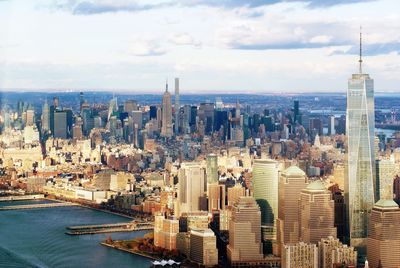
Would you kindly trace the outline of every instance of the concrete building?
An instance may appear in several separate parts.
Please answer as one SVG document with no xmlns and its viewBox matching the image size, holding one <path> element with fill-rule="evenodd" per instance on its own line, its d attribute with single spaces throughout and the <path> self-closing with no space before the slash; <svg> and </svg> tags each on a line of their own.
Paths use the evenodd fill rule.
<svg viewBox="0 0 400 268">
<path fill-rule="evenodd" d="M 218 251 L 216 245 L 216 238 L 213 231 L 209 229 L 204 230 L 190 230 L 190 260 L 199 264 L 206 267 L 210 267 L 214 266 L 218 264 Z"/>
<path fill-rule="evenodd" d="M 215 210 L 218 210 L 225 209 L 225 200 L 226 196 L 225 191 L 225 186 L 224 184 L 212 183 L 213 184 L 208 184 L 207 197 L 208 195 L 208 211 L 211 212 Z"/>
<path fill-rule="evenodd" d="M 245 189 L 242 185 L 238 184 L 237 184 L 233 187 L 228 188 L 228 195 L 227 193 L 228 201 L 228 206 L 233 206 L 236 202 L 240 196 L 245 196 Z"/>
<path fill-rule="evenodd" d="M 277 229 L 277 245 L 274 249 L 274 254 L 280 256 L 282 248 L 285 244 L 295 244 L 299 242 L 300 235 L 299 232 L 299 201 L 301 190 L 307 187 L 308 183 L 308 179 L 303 170 L 296 166 L 291 166 L 281 173 L 279 184 L 278 212 Z"/>
<path fill-rule="evenodd" d="M 273 160 L 269 159 L 255 159 L 253 166 L 253 194 L 261 210 L 261 220 L 263 232 L 263 237 L 267 239 L 276 240 L 276 220 L 278 217 L 278 192 L 279 170 L 279 163 Z"/>
<path fill-rule="evenodd" d="M 299 243 L 284 245 L 282 250 L 281 265 L 282 268 L 318 268 L 318 247 L 314 244 L 308 244 L 303 242 L 299 242 Z"/>
<path fill-rule="evenodd" d="M 239 198 L 232 209 L 232 217 L 229 223 L 229 244 L 227 247 L 227 256 L 229 261 L 232 266 L 250 266 L 252 263 L 263 260 L 261 237 L 261 210 L 253 197 L 245 196 Z"/>
<path fill-rule="evenodd" d="M 204 194 L 206 190 L 205 188 L 206 184 L 205 179 L 205 170 L 198 163 L 192 162 L 182 163 L 178 173 L 179 184 L 178 189 L 178 197 L 179 203 L 178 214 L 185 212 L 198 211 L 200 208 L 200 199 Z"/>
<path fill-rule="evenodd" d="M 318 243 L 322 238 L 326 238 L 329 236 L 336 237 L 337 232 L 334 226 L 334 203 L 331 192 L 326 189 L 321 181 L 314 181 L 301 191 L 300 196 L 299 208 L 300 214 L 300 240 L 307 243 Z"/>
<path fill-rule="evenodd" d="M 219 178 L 218 175 L 218 156 L 215 154 L 208 154 L 206 159 L 207 165 L 206 171 L 207 175 L 207 182 L 210 183 L 218 183 Z"/>
<path fill-rule="evenodd" d="M 159 215 L 155 215 L 154 236 L 154 245 L 170 250 L 173 250 L 177 248 L 176 243 L 176 239 L 177 235 L 179 232 L 179 222 L 177 219 L 173 218 L 166 218 L 161 214 L 157 214 Z"/>
<path fill-rule="evenodd" d="M 400 207 L 392 200 L 386 200 L 380 199 L 374 206 L 371 213 L 368 228 L 367 251 L 367 258 L 371 267 L 375 268 L 381 265 L 380 267 L 389 268 L 395 268 L 400 267 Z"/>
<path fill-rule="evenodd" d="M 343 264 L 348 265 L 352 265 L 357 268 L 357 251 L 352 247 L 348 247 L 346 244 L 342 244 L 337 238 L 331 236 L 326 238 L 321 239 L 318 243 L 319 259 L 319 268 L 331 268 L 336 266 L 334 265 L 341 265 Z"/>
<path fill-rule="evenodd" d="M 168 138 L 172 137 L 173 132 L 172 125 L 172 112 L 171 95 L 168 91 L 168 82 L 166 85 L 166 89 L 163 95 L 162 100 L 162 110 L 161 131 L 161 136 L 164 137 Z"/>
</svg>

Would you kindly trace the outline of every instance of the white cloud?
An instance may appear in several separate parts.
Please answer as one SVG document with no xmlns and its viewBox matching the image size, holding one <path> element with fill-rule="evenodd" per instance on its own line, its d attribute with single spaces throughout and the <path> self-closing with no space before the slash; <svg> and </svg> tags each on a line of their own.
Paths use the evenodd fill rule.
<svg viewBox="0 0 400 268">
<path fill-rule="evenodd" d="M 161 47 L 161 45 L 159 45 L 157 41 L 151 40 L 139 40 L 132 43 L 128 51 L 128 53 L 132 54 L 136 56 L 159 56 L 163 55 L 167 52 L 165 48 Z"/>
<path fill-rule="evenodd" d="M 193 46 L 198 48 L 201 47 L 201 42 L 197 40 L 194 39 L 190 34 L 186 33 L 178 33 L 173 35 L 172 34 L 169 38 L 169 41 L 174 44 L 177 45 L 188 45 Z"/>
</svg>

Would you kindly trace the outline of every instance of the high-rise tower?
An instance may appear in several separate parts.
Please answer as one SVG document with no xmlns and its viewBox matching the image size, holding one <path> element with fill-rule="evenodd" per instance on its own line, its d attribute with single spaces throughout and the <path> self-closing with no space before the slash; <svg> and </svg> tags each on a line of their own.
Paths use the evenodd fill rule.
<svg viewBox="0 0 400 268">
<path fill-rule="evenodd" d="M 348 215 L 348 226 L 350 243 L 358 249 L 362 255 L 365 250 L 366 240 L 368 233 L 368 218 L 374 204 L 376 184 L 374 180 L 375 176 L 374 135 L 374 83 L 368 74 L 362 74 L 362 59 L 361 32 L 360 34 L 360 46 L 359 73 L 352 75 L 348 82 L 346 120 L 347 148 L 347 177 L 345 183 L 345 195 L 347 203 Z"/>
<path fill-rule="evenodd" d="M 164 137 L 168 138 L 172 137 L 173 132 L 172 131 L 172 112 L 171 95 L 168 91 L 168 83 L 166 83 L 166 89 L 163 95 L 162 100 L 162 119 L 161 136 Z"/>
<path fill-rule="evenodd" d="M 42 133 L 46 131 L 50 130 L 50 113 L 49 106 L 46 100 L 43 106 L 42 111 L 42 125 L 41 130 L 42 128 Z"/>
<path fill-rule="evenodd" d="M 175 103 L 174 107 L 175 119 L 175 133 L 176 135 L 179 134 L 179 126 L 180 128 L 179 122 L 179 118 L 180 102 L 179 85 L 179 78 L 175 78 Z"/>
<path fill-rule="evenodd" d="M 253 179 L 254 197 L 260 207 L 261 211 L 261 218 L 263 233 L 264 238 L 269 239 L 276 240 L 276 221 L 278 217 L 278 193 L 279 171 L 279 163 L 273 160 L 269 159 L 255 159 L 253 166 Z"/>
</svg>

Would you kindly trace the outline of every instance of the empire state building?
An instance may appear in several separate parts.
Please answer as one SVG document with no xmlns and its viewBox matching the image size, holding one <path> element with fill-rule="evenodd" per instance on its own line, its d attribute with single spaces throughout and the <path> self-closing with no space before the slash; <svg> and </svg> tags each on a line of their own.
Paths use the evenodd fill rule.
<svg viewBox="0 0 400 268">
<path fill-rule="evenodd" d="M 348 229 L 351 246 L 356 247 L 362 255 L 365 251 L 368 232 L 368 219 L 375 201 L 375 190 L 377 186 L 374 180 L 375 176 L 374 135 L 375 120 L 374 111 L 374 82 L 369 75 L 362 72 L 362 59 L 361 32 L 360 35 L 360 48 L 359 73 L 353 75 L 348 81 L 346 118 L 347 152 L 347 176 L 345 184 L 345 192 L 348 216 Z"/>
</svg>

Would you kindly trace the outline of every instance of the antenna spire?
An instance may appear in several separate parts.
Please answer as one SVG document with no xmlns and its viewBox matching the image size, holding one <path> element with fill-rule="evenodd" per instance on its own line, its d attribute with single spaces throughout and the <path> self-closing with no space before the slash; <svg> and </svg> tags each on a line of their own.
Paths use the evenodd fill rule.
<svg viewBox="0 0 400 268">
<path fill-rule="evenodd" d="M 362 58 L 362 28 L 360 25 L 360 43 L 359 58 L 359 73 L 362 74 L 362 61 L 363 63 Z"/>
<path fill-rule="evenodd" d="M 166 92 L 168 92 L 168 78 L 166 78 Z"/>
</svg>

